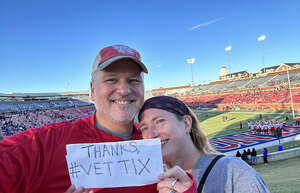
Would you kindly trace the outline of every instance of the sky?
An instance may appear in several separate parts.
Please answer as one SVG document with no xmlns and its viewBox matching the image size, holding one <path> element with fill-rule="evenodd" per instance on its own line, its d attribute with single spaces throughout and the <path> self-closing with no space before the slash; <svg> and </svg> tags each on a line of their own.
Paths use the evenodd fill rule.
<svg viewBox="0 0 300 193">
<path fill-rule="evenodd" d="M 117 44 L 125 44 L 139 51 L 143 61 L 147 66 L 150 73 L 145 75 L 145 90 L 163 87 L 171 87 L 192 84 L 192 71 L 194 78 L 194 84 L 203 84 L 219 79 L 221 66 L 226 66 L 230 72 L 237 72 L 246 70 L 252 73 L 257 73 L 263 67 L 262 50 L 264 51 L 264 63 L 266 67 L 287 63 L 300 62 L 300 0 L 111 0 L 107 1 L 101 0 L 0 0 L 0 93 L 21 92 L 29 93 L 46 92 L 89 91 L 92 64 L 97 53 L 104 47 Z M 191 65 L 186 62 L 191 58 L 195 58 L 195 62 Z M 265 34 L 263 42 L 257 40 Z"/>
</svg>

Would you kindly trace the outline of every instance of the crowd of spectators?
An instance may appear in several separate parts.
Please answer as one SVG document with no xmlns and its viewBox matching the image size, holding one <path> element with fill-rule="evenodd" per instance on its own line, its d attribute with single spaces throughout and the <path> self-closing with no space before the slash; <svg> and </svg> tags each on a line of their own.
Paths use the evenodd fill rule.
<svg viewBox="0 0 300 193">
<path fill-rule="evenodd" d="M 4 114 L 4 113 L 0 114 L 0 136 L 10 136 L 14 134 L 25 130 L 29 128 L 33 128 L 42 126 L 46 124 L 55 123 L 63 121 L 70 121 L 79 117 L 86 116 L 93 112 L 93 107 L 83 107 L 82 109 L 78 108 L 59 109 L 43 110 L 27 111 L 13 112 Z"/>
<path fill-rule="evenodd" d="M 179 98 L 192 108 L 210 108 L 217 107 L 218 104 L 230 105 L 251 104 L 269 104 L 286 103 L 290 103 L 290 94 L 289 89 L 285 88 L 275 88 L 267 90 L 262 90 L 258 89 L 256 90 L 238 93 L 213 94 L 207 95 L 191 96 L 181 97 Z M 300 103 L 300 88 L 296 89 L 293 89 L 293 103 Z"/>
<path fill-rule="evenodd" d="M 232 94 L 226 97 L 222 102 L 222 104 L 269 104 L 281 102 L 289 96 L 289 91 L 286 89 L 280 89 L 274 88 L 276 89 L 268 90 L 259 90 L 252 92 L 249 91 L 245 93 L 236 94 Z"/>
</svg>

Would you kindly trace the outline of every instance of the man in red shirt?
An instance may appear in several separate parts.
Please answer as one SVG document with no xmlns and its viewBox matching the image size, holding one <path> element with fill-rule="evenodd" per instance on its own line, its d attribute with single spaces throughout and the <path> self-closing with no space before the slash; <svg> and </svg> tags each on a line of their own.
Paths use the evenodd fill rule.
<svg viewBox="0 0 300 193">
<path fill-rule="evenodd" d="M 2 193 L 49 193 L 64 192 L 71 186 L 66 159 L 66 144 L 110 142 L 126 140 L 134 140 L 142 138 L 140 131 L 137 128 L 133 121 L 134 117 L 141 107 L 144 100 L 144 92 L 143 73 L 148 73 L 146 66 L 141 61 L 140 54 L 135 50 L 127 46 L 121 45 L 116 45 L 103 48 L 98 54 L 93 64 L 92 73 L 92 79 L 90 84 L 91 92 L 91 97 L 95 104 L 96 112 L 92 115 L 88 117 L 79 119 L 73 122 L 64 122 L 46 125 L 38 128 L 33 128 L 9 137 L 3 139 L 0 144 L 0 189 Z M 108 193 L 113 192 L 141 192 L 145 193 L 156 192 L 156 184 L 136 187 L 109 188 L 94 189 L 94 192 L 104 192 Z"/>
</svg>

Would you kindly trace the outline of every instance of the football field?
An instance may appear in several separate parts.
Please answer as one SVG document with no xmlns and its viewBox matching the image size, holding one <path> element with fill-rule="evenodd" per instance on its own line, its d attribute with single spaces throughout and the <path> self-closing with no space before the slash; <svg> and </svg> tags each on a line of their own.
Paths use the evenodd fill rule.
<svg viewBox="0 0 300 193">
<path fill-rule="evenodd" d="M 201 126 L 205 128 L 209 138 L 217 137 L 229 134 L 231 134 L 243 131 L 248 131 L 248 125 L 247 125 L 249 121 L 253 121 L 260 120 L 260 114 L 262 119 L 269 120 L 273 120 L 284 121 L 288 116 L 288 122 L 293 121 L 293 117 L 290 112 L 282 111 L 225 111 L 209 110 L 205 111 L 201 110 L 194 110 L 199 119 Z M 243 126 L 240 130 L 240 123 L 242 120 Z M 297 111 L 296 114 L 297 116 Z"/>
<path fill-rule="evenodd" d="M 267 165 L 261 164 L 254 166 L 254 167 L 258 173 L 262 176 L 269 188 L 272 193 L 299 193 L 300 191 L 300 157 L 295 157 L 297 158 L 293 158 L 285 160 L 272 162 Z"/>
<path fill-rule="evenodd" d="M 288 119 L 287 123 L 295 122 L 294 121 L 290 112 L 258 111 L 201 111 L 195 111 L 199 118 L 201 127 L 204 127 L 212 144 L 214 145 L 216 149 L 222 152 L 228 152 L 236 150 L 240 148 L 250 148 L 254 147 L 258 150 L 264 147 L 268 147 L 270 153 L 273 152 L 278 151 L 278 146 L 280 142 L 284 149 L 289 149 L 297 147 L 300 147 L 299 132 L 299 128 L 295 130 L 288 127 L 284 129 L 285 135 L 279 139 L 271 135 L 254 135 L 249 132 L 247 124 L 250 121 L 256 121 L 261 119 L 261 117 L 266 120 L 275 120 L 284 121 Z M 243 124 L 243 128 L 240 130 L 240 122 L 244 123 Z M 235 140 L 240 142 L 234 142 Z"/>
<path fill-rule="evenodd" d="M 288 122 L 293 121 L 293 117 L 290 112 L 260 111 L 256 111 L 252 112 L 246 111 L 201 111 L 195 110 L 196 115 L 197 114 L 200 121 L 200 125 L 205 128 L 209 138 L 213 138 L 235 133 L 240 132 L 248 131 L 248 127 L 247 125 L 248 121 L 256 120 L 260 120 L 260 113 L 263 119 L 268 120 L 275 120 L 284 121 L 288 117 Z M 260 164 L 255 166 L 254 167 L 258 173 L 262 176 L 269 188 L 272 193 L 300 193 L 300 157 L 299 157 L 289 159 L 280 161 L 271 162 L 267 165 Z M 300 142 L 299 140 L 290 142 L 283 144 L 285 150 L 286 149 L 300 147 Z M 273 147 L 269 147 L 269 153 L 277 151 L 277 145 Z M 240 129 L 240 121 L 244 122 L 243 123 L 243 127 L 244 128 Z M 262 150 L 257 150 L 258 154 L 262 153 Z M 227 120 L 223 119 L 227 116 Z"/>
</svg>

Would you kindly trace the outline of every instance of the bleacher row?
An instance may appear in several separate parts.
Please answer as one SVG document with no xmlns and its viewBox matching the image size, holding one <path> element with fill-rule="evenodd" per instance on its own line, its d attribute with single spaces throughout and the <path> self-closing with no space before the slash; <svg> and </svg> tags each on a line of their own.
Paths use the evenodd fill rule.
<svg viewBox="0 0 300 193">
<path fill-rule="evenodd" d="M 61 110 L 59 111 L 66 115 L 71 119 L 75 119 L 80 117 L 87 116 L 91 114 L 95 111 L 95 107 L 93 106 L 88 106 L 84 107 L 70 108 Z"/>
<path fill-rule="evenodd" d="M 50 101 L 40 102 L 18 103 L 0 103 L 0 112 L 15 112 L 24 111 L 43 110 L 49 109 L 64 108 L 77 107 L 90 105 L 90 103 L 85 101 L 79 100 L 69 100 L 65 101 Z"/>
</svg>

